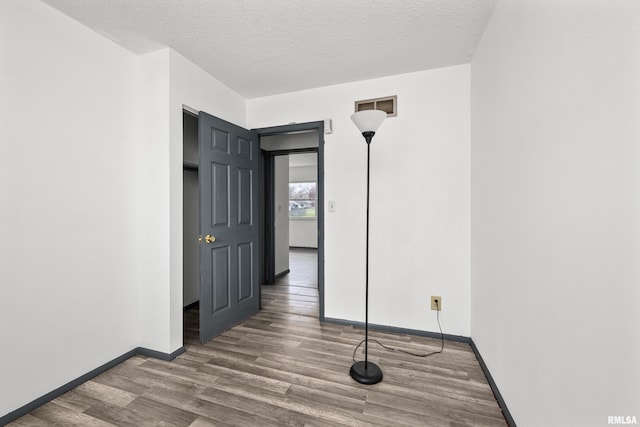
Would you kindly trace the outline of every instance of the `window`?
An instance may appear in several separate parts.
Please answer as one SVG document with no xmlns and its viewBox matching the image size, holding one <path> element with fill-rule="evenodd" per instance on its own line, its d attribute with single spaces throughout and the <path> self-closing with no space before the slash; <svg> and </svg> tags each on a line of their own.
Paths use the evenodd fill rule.
<svg viewBox="0 0 640 427">
<path fill-rule="evenodd" d="M 316 182 L 289 182 L 289 217 L 294 219 L 311 218 L 316 218 L 317 190 L 316 191 L 317 186 Z"/>
</svg>

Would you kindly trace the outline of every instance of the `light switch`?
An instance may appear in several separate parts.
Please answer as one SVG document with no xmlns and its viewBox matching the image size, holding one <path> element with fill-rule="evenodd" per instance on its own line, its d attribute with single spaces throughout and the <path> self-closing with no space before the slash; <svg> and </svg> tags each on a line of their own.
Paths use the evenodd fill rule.
<svg viewBox="0 0 640 427">
<path fill-rule="evenodd" d="M 335 212 L 335 201 L 328 201 L 328 211 L 331 212 Z"/>
</svg>

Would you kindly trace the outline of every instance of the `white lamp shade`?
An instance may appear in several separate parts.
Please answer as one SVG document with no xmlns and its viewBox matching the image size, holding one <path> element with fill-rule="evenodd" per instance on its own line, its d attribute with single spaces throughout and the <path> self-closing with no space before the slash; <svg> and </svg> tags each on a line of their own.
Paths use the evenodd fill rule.
<svg viewBox="0 0 640 427">
<path fill-rule="evenodd" d="M 379 110 L 365 110 L 354 113 L 351 117 L 352 120 L 359 129 L 361 133 L 368 132 L 376 132 L 379 127 L 387 116 L 386 112 Z"/>
</svg>

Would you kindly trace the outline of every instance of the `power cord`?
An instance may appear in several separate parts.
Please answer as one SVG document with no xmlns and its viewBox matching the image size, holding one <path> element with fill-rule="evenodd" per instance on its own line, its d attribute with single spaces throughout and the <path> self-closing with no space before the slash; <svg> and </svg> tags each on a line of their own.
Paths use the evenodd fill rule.
<svg viewBox="0 0 640 427">
<path fill-rule="evenodd" d="M 377 344 L 386 350 L 394 352 L 397 352 L 417 357 L 428 357 L 433 355 L 442 353 L 444 348 L 444 338 L 442 330 L 439 319 L 439 308 L 438 301 L 434 301 L 438 309 L 436 314 L 437 316 L 437 322 L 439 327 L 441 339 L 441 346 L 440 350 L 424 354 L 416 353 L 393 347 L 387 346 L 383 344 L 377 340 L 371 338 L 369 341 Z M 355 356 L 357 351 L 366 340 L 362 340 L 355 348 L 352 357 L 354 362 L 356 362 Z"/>
</svg>

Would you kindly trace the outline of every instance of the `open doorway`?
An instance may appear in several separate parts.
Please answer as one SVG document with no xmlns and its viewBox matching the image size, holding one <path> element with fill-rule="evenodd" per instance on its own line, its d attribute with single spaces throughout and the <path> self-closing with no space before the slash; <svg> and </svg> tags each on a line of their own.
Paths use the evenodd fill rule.
<svg viewBox="0 0 640 427">
<path fill-rule="evenodd" d="M 317 203 L 318 178 L 317 153 L 293 153 L 288 155 L 289 162 L 288 167 L 289 172 L 288 187 L 288 217 L 289 233 L 288 237 L 289 257 L 289 266 L 290 272 L 286 279 L 288 285 L 305 288 L 318 289 L 317 259 L 318 241 L 318 211 L 320 207 Z"/>
<path fill-rule="evenodd" d="M 184 343 L 192 342 L 197 343 L 199 339 L 199 301 L 200 285 L 199 250 L 197 238 L 199 234 L 199 184 L 198 161 L 198 116 L 187 111 L 183 111 L 183 339 Z"/>
<path fill-rule="evenodd" d="M 290 320 L 299 319 L 299 316 L 320 317 L 319 299 L 318 260 L 319 213 L 318 194 L 318 155 L 316 147 L 303 149 L 279 150 L 268 153 L 270 178 L 267 182 L 265 191 L 268 195 L 270 208 L 266 210 L 274 220 L 267 219 L 267 228 L 270 232 L 269 247 L 266 251 L 269 268 L 273 273 L 262 289 L 262 309 L 274 313 L 291 315 Z M 263 147 L 269 148 L 268 144 L 262 143 Z"/>
<path fill-rule="evenodd" d="M 324 176 L 323 172 L 324 146 L 324 122 L 311 122 L 256 130 L 261 135 L 260 142 L 264 171 L 263 204 L 264 208 L 263 227 L 264 258 L 260 261 L 263 268 L 263 283 L 270 284 L 290 285 L 296 287 L 295 293 L 300 295 L 309 292 L 317 294 L 317 304 L 308 308 L 322 321 L 324 317 L 324 214 L 323 210 L 324 198 Z"/>
<path fill-rule="evenodd" d="M 274 156 L 273 190 L 274 204 L 274 269 L 275 275 L 273 284 L 279 288 L 280 293 L 288 295 L 291 308 L 296 312 L 316 317 L 319 315 L 318 302 L 318 210 L 317 195 L 318 183 L 317 152 L 292 152 L 288 154 L 278 154 Z"/>
</svg>

